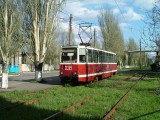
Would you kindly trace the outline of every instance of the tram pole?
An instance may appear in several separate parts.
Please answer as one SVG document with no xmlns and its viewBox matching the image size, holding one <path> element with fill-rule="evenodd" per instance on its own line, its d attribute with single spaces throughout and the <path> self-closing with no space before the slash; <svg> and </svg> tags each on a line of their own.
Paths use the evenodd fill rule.
<svg viewBox="0 0 160 120">
<path fill-rule="evenodd" d="M 72 17 L 73 19 L 72 14 L 70 14 L 69 29 L 69 46 L 73 45 L 72 44 Z"/>
</svg>

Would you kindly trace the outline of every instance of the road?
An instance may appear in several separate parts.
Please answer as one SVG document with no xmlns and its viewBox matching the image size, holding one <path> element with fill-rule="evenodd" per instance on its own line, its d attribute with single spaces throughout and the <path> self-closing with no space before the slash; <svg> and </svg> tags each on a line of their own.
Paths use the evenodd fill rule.
<svg viewBox="0 0 160 120">
<path fill-rule="evenodd" d="M 4 92 L 16 90 L 22 90 L 37 91 L 43 89 L 45 89 L 53 87 L 57 85 L 60 85 L 60 81 L 58 76 L 59 74 L 59 72 L 53 72 L 47 73 L 43 73 L 43 75 L 42 75 L 45 82 L 41 83 L 38 83 L 34 81 L 35 79 L 35 73 L 33 72 L 29 72 L 31 73 L 22 73 L 19 75 L 13 76 L 9 76 L 9 88 L 7 89 L 2 89 L 0 86 L 0 92 Z M 2 77 L 1 79 L 0 77 L 0 85 L 1 83 Z"/>
</svg>

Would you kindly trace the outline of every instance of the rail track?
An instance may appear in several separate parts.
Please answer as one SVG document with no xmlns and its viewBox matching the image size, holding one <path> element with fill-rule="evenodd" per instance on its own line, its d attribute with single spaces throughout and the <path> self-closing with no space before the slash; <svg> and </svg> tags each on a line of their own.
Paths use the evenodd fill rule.
<svg viewBox="0 0 160 120">
<path fill-rule="evenodd" d="M 94 97 L 89 96 L 85 98 L 86 99 L 81 100 L 74 104 L 59 112 L 55 113 L 52 115 L 51 115 L 48 117 L 42 120 L 53 120 L 58 116 L 63 115 L 63 114 L 68 112 L 72 110 L 85 104 L 85 102 L 86 102 L 92 99 Z"/>
<path fill-rule="evenodd" d="M 104 120 L 109 120 L 112 116 L 117 110 L 124 101 L 125 99 L 128 95 L 131 90 L 137 85 L 138 81 L 144 79 L 144 77 L 148 74 L 146 73 L 144 74 L 143 74 L 139 77 L 138 77 L 136 81 L 127 91 L 118 101 L 119 102 L 115 102 L 117 103 L 111 107 L 110 111 L 109 111 L 101 118 Z M 92 100 L 94 98 L 93 96 L 89 96 L 87 97 L 82 100 L 81 100 L 74 104 L 70 106 L 63 110 L 53 114 L 46 118 L 43 119 L 45 120 L 53 120 L 57 117 L 64 114 L 65 113 L 67 113 L 83 105 L 85 105 L 85 102 Z M 17 104 L 15 103 L 14 105 L 5 107 L 0 109 L 0 111 L 2 110 L 6 110 L 11 109 L 17 106 L 22 105 L 29 105 L 37 102 L 48 96 L 46 95 L 44 96 L 43 96 L 39 98 L 34 99 L 25 101 L 21 103 L 17 103 Z M 135 74 L 125 79 L 130 80 L 138 74 L 136 72 Z M 49 91 L 51 89 L 45 89 L 47 90 L 42 90 L 45 92 Z M 30 93 L 32 94 L 35 92 Z M 95 96 L 95 94 L 93 95 Z"/>
<path fill-rule="evenodd" d="M 115 103 L 111 108 L 109 112 L 108 111 L 106 115 L 104 115 L 103 120 L 109 120 L 116 111 L 120 106 L 123 102 L 131 90 L 137 85 L 140 80 L 144 79 L 144 77 L 148 74 L 146 73 L 144 74 L 142 74 L 136 81 L 127 91 L 118 101 L 117 103 L 116 101 L 116 105 Z M 128 78 L 129 80 L 133 78 L 137 73 L 134 74 L 134 75 Z"/>
<path fill-rule="evenodd" d="M 76 108 L 81 106 L 85 104 L 84 103 L 88 101 L 93 99 L 94 98 L 93 96 L 89 96 L 85 98 L 86 99 L 81 100 L 74 104 L 70 106 L 63 110 L 53 114 L 48 117 L 42 120 L 55 120 L 57 116 L 64 115 L 62 114 L 67 113 L 73 110 L 73 109 L 77 109 Z M 116 113 L 116 111 L 120 105 L 121 105 L 123 101 L 127 96 L 130 91 L 137 83 L 137 80 L 136 83 L 133 85 L 132 86 L 125 94 L 126 95 L 123 95 L 120 99 L 116 104 L 117 105 L 114 105 L 110 111 L 111 112 L 107 112 L 109 113 L 103 117 L 104 120 L 108 120 L 112 115 L 115 111 Z M 133 78 L 137 73 L 135 73 L 135 74 L 127 78 L 129 80 Z M 140 77 L 139 80 L 145 77 L 145 75 L 144 75 Z M 90 83 L 88 84 L 93 84 L 99 81 L 95 81 L 94 83 Z M 95 96 L 95 94 L 93 95 Z"/>
<path fill-rule="evenodd" d="M 41 100 L 42 100 L 42 99 L 47 97 L 47 95 L 46 95 L 43 96 L 38 98 L 30 99 L 32 100 L 27 100 L 22 102 L 18 102 L 12 103 L 12 105 L 7 106 L 0 108 L 0 111 L 5 110 L 9 110 L 13 108 L 17 107 L 21 105 L 25 105 L 26 106 L 37 102 Z M 46 88 L 48 89 L 40 90 L 44 92 L 45 95 L 46 93 L 52 88 Z M 29 93 L 31 94 L 25 94 L 27 95 L 31 95 L 36 93 L 36 91 L 34 92 Z"/>
</svg>

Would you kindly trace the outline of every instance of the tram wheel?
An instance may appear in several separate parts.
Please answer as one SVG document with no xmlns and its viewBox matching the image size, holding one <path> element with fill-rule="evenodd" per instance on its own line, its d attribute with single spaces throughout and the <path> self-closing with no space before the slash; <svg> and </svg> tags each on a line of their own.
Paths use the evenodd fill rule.
<svg viewBox="0 0 160 120">
<path fill-rule="evenodd" d="M 63 84 L 65 84 L 65 80 L 63 79 L 62 79 L 59 81 Z"/>
<path fill-rule="evenodd" d="M 97 75 L 95 78 L 95 81 L 98 81 L 99 79 L 99 77 Z"/>
</svg>

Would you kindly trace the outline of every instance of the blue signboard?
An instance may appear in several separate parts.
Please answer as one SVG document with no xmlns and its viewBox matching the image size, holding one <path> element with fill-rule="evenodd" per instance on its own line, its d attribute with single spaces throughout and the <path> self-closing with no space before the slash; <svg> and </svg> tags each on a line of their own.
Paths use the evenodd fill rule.
<svg viewBox="0 0 160 120">
<path fill-rule="evenodd" d="M 8 72 L 11 73 L 19 73 L 19 65 L 9 65 L 8 68 Z"/>
</svg>

